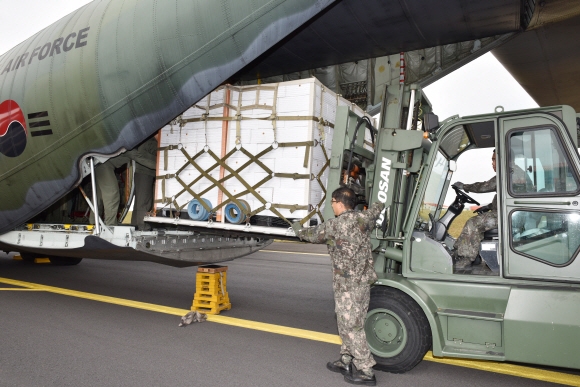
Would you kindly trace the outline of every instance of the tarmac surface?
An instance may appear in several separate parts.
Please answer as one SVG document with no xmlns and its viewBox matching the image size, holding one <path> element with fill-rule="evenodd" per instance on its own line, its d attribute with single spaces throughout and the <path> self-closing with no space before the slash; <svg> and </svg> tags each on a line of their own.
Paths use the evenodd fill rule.
<svg viewBox="0 0 580 387">
<path fill-rule="evenodd" d="M 332 373 L 325 368 L 326 361 L 338 359 L 339 346 L 335 344 L 208 321 L 179 328 L 180 312 L 186 313 L 191 305 L 195 288 L 196 267 L 181 269 L 143 262 L 102 261 L 85 259 L 79 265 L 66 267 L 47 264 L 30 264 L 13 260 L 12 255 L 0 254 L 0 386 L 347 386 L 340 374 Z M 227 290 L 232 304 L 232 310 L 221 312 L 221 316 L 302 329 L 336 336 L 330 265 L 325 247 L 291 243 L 275 243 L 263 251 L 226 263 L 228 270 Z M 557 385 L 552 383 L 428 361 L 423 361 L 407 374 L 376 373 L 379 386 L 458 386 L 523 386 L 528 387 Z M 118 304 L 73 296 L 79 292 L 143 302 L 169 308 L 172 312 L 156 312 Z M 66 289 L 60 293 L 6 283 L 6 279 Z"/>
</svg>

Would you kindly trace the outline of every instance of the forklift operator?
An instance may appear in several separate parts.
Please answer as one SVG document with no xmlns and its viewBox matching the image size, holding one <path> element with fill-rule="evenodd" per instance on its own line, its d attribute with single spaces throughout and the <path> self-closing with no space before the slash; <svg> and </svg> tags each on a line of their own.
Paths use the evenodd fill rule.
<svg viewBox="0 0 580 387">
<path fill-rule="evenodd" d="M 480 243 L 486 231 L 498 228 L 497 211 L 497 192 L 492 202 L 486 206 L 481 207 L 474 211 L 478 215 L 471 218 L 467 221 L 460 235 L 454 245 L 453 257 L 455 262 L 454 268 L 459 270 L 467 268 L 472 265 L 479 253 Z M 465 184 L 458 182 L 452 184 L 456 187 L 467 192 L 482 193 L 492 192 L 496 191 L 496 175 L 487 181 L 470 184 Z M 496 154 L 494 149 L 492 157 L 492 169 L 496 172 Z"/>
</svg>

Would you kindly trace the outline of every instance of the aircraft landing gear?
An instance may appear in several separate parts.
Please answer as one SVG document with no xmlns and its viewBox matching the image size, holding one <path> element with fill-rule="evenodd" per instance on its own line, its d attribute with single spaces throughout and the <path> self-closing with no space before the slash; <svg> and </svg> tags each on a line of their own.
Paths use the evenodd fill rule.
<svg viewBox="0 0 580 387">
<path fill-rule="evenodd" d="M 82 260 L 82 258 L 63 257 L 51 256 L 43 256 L 31 253 L 19 253 L 23 261 L 29 263 L 35 263 L 35 259 L 40 258 L 49 258 L 51 265 L 64 266 L 70 266 L 79 264 Z"/>
</svg>

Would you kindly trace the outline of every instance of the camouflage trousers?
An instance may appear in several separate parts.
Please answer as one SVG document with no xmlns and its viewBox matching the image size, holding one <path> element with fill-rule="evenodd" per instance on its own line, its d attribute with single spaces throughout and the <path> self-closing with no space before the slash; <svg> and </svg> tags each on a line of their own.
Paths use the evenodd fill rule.
<svg viewBox="0 0 580 387">
<path fill-rule="evenodd" d="M 102 205 L 104 208 L 104 221 L 106 225 L 111 226 L 117 225 L 117 214 L 120 202 L 120 197 L 119 184 L 115 172 L 116 165 L 111 162 L 106 162 L 103 164 L 98 165 L 95 169 L 95 177 L 98 195 L 98 199 L 99 209 Z M 93 225 L 95 221 L 94 213 L 91 211 L 90 217 L 90 221 Z"/>
<path fill-rule="evenodd" d="M 476 259 L 479 253 L 480 243 L 483 238 L 483 235 L 485 231 L 497 228 L 498 224 L 497 215 L 497 211 L 491 211 L 475 216 L 467 221 L 460 235 L 456 241 L 454 246 L 457 251 L 458 256 L 468 258 L 472 261 Z"/>
<path fill-rule="evenodd" d="M 370 285 L 366 284 L 354 285 L 345 285 L 343 277 L 337 280 L 335 276 L 334 286 L 335 310 L 337 317 L 338 332 L 342 342 L 340 353 L 343 355 L 350 355 L 356 368 L 365 370 L 370 369 L 376 364 L 368 346 L 364 329 L 364 324 L 370 300 Z M 338 285 L 337 282 L 343 282 Z"/>
</svg>

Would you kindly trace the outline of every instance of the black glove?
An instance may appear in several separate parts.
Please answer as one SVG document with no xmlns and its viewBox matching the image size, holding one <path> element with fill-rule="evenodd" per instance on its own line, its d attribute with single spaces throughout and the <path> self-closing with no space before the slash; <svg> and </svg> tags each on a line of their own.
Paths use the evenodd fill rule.
<svg viewBox="0 0 580 387">
<path fill-rule="evenodd" d="M 456 189 L 464 190 L 464 183 L 460 182 L 456 182 L 451 186 L 458 188 Z"/>
<path fill-rule="evenodd" d="M 303 228 L 300 222 L 294 222 L 292 225 L 292 229 L 293 229 L 295 234 L 298 236 L 298 232 Z"/>
<path fill-rule="evenodd" d="M 487 204 L 489 205 L 479 207 L 479 208 L 474 211 L 473 212 L 479 215 L 483 214 L 483 213 L 491 211 L 491 204 Z"/>
</svg>

